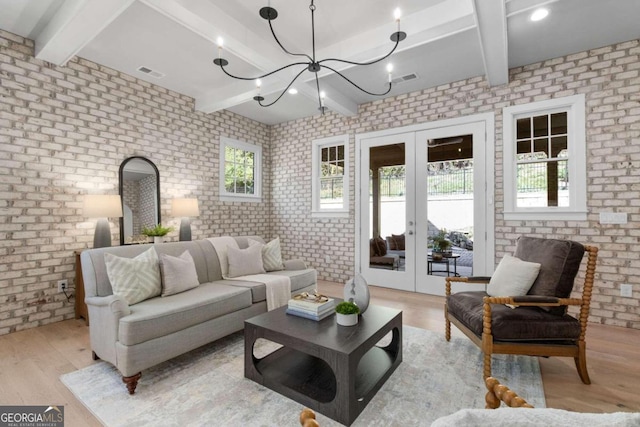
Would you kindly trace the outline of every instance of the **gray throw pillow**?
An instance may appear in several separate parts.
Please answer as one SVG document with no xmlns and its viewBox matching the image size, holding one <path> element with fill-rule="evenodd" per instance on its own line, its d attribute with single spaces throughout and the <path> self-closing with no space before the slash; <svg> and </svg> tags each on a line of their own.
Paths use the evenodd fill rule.
<svg viewBox="0 0 640 427">
<path fill-rule="evenodd" d="M 157 296 L 161 294 L 161 281 L 157 254 L 153 247 L 134 258 L 126 258 L 120 257 L 107 253 L 104 256 L 107 273 L 114 295 L 120 296 L 126 300 L 129 305 L 133 305 L 149 298 Z"/>
<path fill-rule="evenodd" d="M 262 255 L 263 267 L 267 272 L 272 271 L 279 271 L 285 269 L 282 258 L 280 242 L 279 238 L 275 238 L 266 244 L 262 244 L 261 242 L 248 238 L 249 245 L 253 245 L 258 244 L 262 245 Z"/>
<path fill-rule="evenodd" d="M 229 246 L 227 248 L 227 254 L 229 266 L 228 277 L 230 278 L 248 275 L 265 273 L 262 258 L 262 244 L 254 244 L 245 249 L 240 249 Z"/>
<path fill-rule="evenodd" d="M 163 297 L 179 293 L 196 287 L 200 284 L 198 278 L 195 263 L 189 252 L 185 251 L 179 257 L 175 257 L 164 254 L 161 255 L 161 261 L 160 265 L 162 274 L 162 283 L 163 287 L 162 292 Z"/>
</svg>

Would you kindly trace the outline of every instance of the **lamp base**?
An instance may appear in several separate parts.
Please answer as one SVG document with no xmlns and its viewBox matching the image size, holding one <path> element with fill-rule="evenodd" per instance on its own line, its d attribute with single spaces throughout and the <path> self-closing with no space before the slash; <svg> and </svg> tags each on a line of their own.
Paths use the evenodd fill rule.
<svg viewBox="0 0 640 427">
<path fill-rule="evenodd" d="M 182 241 L 191 241 L 192 239 L 190 221 L 191 220 L 187 217 L 181 219 L 181 221 L 179 233 L 179 240 Z"/>
<path fill-rule="evenodd" d="M 110 247 L 111 245 L 111 233 L 109 223 L 106 218 L 100 218 L 97 223 L 95 231 L 94 237 L 93 248 Z"/>
</svg>

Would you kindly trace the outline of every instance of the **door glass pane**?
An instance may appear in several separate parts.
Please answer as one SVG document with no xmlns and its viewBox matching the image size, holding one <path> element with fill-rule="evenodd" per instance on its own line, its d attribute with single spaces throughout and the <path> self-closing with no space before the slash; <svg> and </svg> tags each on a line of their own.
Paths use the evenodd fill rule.
<svg viewBox="0 0 640 427">
<path fill-rule="evenodd" d="M 427 264 L 427 274 L 435 276 L 471 276 L 473 271 L 474 204 L 473 181 L 473 139 L 471 134 L 457 137 L 428 140 L 427 181 L 426 185 L 417 185 L 417 192 L 426 191 L 428 220 L 426 224 L 429 244 Z M 419 220 L 420 225 L 426 222 Z"/>
<path fill-rule="evenodd" d="M 405 143 L 398 143 L 389 145 L 374 147 L 370 147 L 369 214 L 370 267 L 404 271 L 405 267 L 405 245 L 406 213 L 406 188 Z"/>
</svg>

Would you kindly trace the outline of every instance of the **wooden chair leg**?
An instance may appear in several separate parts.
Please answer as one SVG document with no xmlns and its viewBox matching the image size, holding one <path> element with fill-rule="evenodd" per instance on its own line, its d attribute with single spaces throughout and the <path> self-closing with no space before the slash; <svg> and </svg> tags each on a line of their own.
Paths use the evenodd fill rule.
<svg viewBox="0 0 640 427">
<path fill-rule="evenodd" d="M 97 357 L 97 355 L 93 350 L 92 353 L 92 360 L 96 361 L 101 359 L 99 357 L 98 355 Z"/>
<path fill-rule="evenodd" d="M 575 364 L 579 375 L 581 379 L 584 384 L 591 384 L 587 369 L 586 362 L 586 346 L 584 341 L 579 341 L 579 355 L 574 358 Z"/>
<path fill-rule="evenodd" d="M 492 363 L 491 359 L 492 355 L 489 353 L 483 353 L 483 363 L 484 361 L 483 368 L 483 379 L 485 379 L 489 377 L 491 377 L 491 363 Z"/>
<path fill-rule="evenodd" d="M 124 375 L 122 378 L 123 382 L 126 384 L 128 391 L 130 395 L 134 394 L 137 386 L 138 380 L 139 380 L 141 376 L 141 372 L 140 372 L 136 374 L 135 375 L 126 377 Z"/>
<path fill-rule="evenodd" d="M 446 304 L 444 308 L 445 326 L 445 335 L 446 341 L 450 341 L 451 335 L 451 323 L 448 318 L 448 310 Z"/>
</svg>

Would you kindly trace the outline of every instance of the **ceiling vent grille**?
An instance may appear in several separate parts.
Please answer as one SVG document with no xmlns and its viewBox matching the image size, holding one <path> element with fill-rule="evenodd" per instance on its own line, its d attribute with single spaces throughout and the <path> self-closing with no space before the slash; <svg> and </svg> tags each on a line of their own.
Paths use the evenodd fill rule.
<svg viewBox="0 0 640 427">
<path fill-rule="evenodd" d="M 143 66 L 140 66 L 137 70 L 145 74 L 152 76 L 152 77 L 160 79 L 166 76 L 165 74 L 159 72 Z"/>
<path fill-rule="evenodd" d="M 392 80 L 392 84 L 398 84 L 403 83 L 407 81 L 413 80 L 418 78 L 417 74 L 413 73 L 411 73 L 403 76 L 397 77 Z"/>
</svg>

